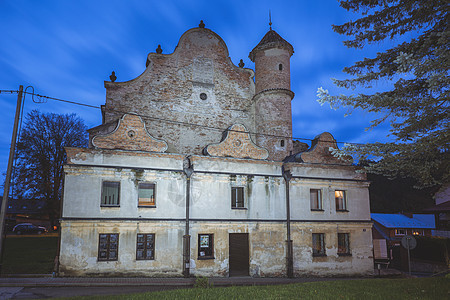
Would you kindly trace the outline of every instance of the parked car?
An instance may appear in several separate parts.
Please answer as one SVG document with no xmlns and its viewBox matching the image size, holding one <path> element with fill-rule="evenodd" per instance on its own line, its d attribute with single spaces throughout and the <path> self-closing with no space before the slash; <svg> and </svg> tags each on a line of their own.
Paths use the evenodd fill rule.
<svg viewBox="0 0 450 300">
<path fill-rule="evenodd" d="M 13 232 L 18 235 L 25 234 L 42 234 L 47 232 L 47 230 L 46 228 L 41 226 L 37 226 L 33 224 L 29 223 L 22 223 L 17 225 L 13 228 Z"/>
</svg>

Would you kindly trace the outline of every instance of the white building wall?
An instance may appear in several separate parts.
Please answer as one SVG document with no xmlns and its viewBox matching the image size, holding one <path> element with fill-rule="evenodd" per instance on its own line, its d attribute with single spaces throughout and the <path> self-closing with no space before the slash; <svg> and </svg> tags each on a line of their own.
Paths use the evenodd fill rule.
<svg viewBox="0 0 450 300">
<path fill-rule="evenodd" d="M 183 264 L 183 237 L 185 233 L 186 177 L 182 170 L 184 157 L 164 154 L 148 154 L 138 159 L 139 163 L 128 166 L 124 162 L 133 162 L 132 154 L 107 155 L 101 151 L 92 150 L 84 156 L 71 161 L 66 167 L 61 245 L 61 274 L 67 276 L 96 275 L 108 275 L 181 276 Z M 282 163 L 274 162 L 224 158 L 190 157 L 194 171 L 191 178 L 190 215 L 191 274 L 206 276 L 229 276 L 229 233 L 249 233 L 249 275 L 254 276 L 286 276 L 286 184 L 282 175 Z M 294 250 L 294 274 L 298 276 L 353 275 L 370 273 L 373 268 L 368 193 L 368 185 L 360 175 L 348 170 L 327 172 L 321 168 L 303 170 L 301 166 L 291 167 L 294 177 L 290 182 L 291 234 Z M 119 252 L 117 261 L 98 261 L 99 233 L 119 233 Z M 100 207 L 101 189 L 103 180 L 121 181 L 120 207 Z M 136 238 L 138 233 L 155 233 L 155 260 L 136 261 Z M 139 181 L 156 183 L 156 208 L 137 208 L 137 185 Z M 198 237 L 200 233 L 214 235 L 214 259 L 198 260 Z M 312 233 L 325 233 L 326 247 L 326 257 L 312 257 Z M 337 236 L 338 232 L 351 234 L 351 256 L 337 256 Z M 245 209 L 231 209 L 231 186 L 243 186 L 245 190 Z M 309 188 L 320 188 L 323 192 L 323 212 L 310 211 Z M 334 189 L 347 190 L 348 212 L 335 212 Z M 113 166 L 120 161 L 121 166 Z"/>
</svg>

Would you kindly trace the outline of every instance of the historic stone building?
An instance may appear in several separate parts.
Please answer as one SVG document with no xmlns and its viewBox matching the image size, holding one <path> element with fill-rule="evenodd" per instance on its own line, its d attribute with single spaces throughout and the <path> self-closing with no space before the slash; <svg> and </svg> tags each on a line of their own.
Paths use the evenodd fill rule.
<svg viewBox="0 0 450 300">
<path fill-rule="evenodd" d="M 184 32 L 173 54 L 163 54 L 160 48 L 148 55 L 145 71 L 135 79 L 125 82 L 115 82 L 114 73 L 106 83 L 106 102 L 102 109 L 103 121 L 100 126 L 90 129 L 90 148 L 67 148 L 59 273 L 64 276 L 95 275 L 192 276 L 221 276 L 248 275 L 252 276 L 369 275 L 373 270 L 372 243 L 368 185 L 365 174 L 357 171 L 350 161 L 332 157 L 330 149 L 338 146 L 330 133 L 322 133 L 315 138 L 311 146 L 292 140 L 291 102 L 295 94 L 290 89 L 290 59 L 295 49 L 271 28 L 249 55 L 255 66 L 256 71 L 232 64 L 225 42 L 201 22 L 199 27 Z"/>
</svg>

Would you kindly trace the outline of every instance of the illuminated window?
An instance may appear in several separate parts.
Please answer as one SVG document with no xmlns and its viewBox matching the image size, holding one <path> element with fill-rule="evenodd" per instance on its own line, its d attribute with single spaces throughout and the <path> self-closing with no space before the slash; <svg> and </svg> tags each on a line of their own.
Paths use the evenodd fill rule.
<svg viewBox="0 0 450 300">
<path fill-rule="evenodd" d="M 346 191 L 342 190 L 336 190 L 335 193 L 335 197 L 336 211 L 347 211 L 347 208 Z"/>
<path fill-rule="evenodd" d="M 213 234 L 199 234 L 198 237 L 198 259 L 212 259 L 214 258 L 213 254 Z"/>
<path fill-rule="evenodd" d="M 99 237 L 98 261 L 114 261 L 118 260 L 118 250 L 119 234 L 100 234 Z"/>
<path fill-rule="evenodd" d="M 153 183 L 139 183 L 138 188 L 138 206 L 141 207 L 149 207 L 147 206 L 154 207 L 155 205 L 155 184 Z"/>
<path fill-rule="evenodd" d="M 423 230 L 419 229 L 414 229 L 412 233 L 414 235 L 423 235 Z"/>
<path fill-rule="evenodd" d="M 313 233 L 312 236 L 312 244 L 313 256 L 326 256 L 325 243 L 324 238 L 324 234 L 322 233 Z"/>
<path fill-rule="evenodd" d="M 153 260 L 154 258 L 155 235 L 156 234 L 138 234 L 137 236 L 136 257 L 137 260 Z"/>
<path fill-rule="evenodd" d="M 120 193 L 120 182 L 106 181 L 105 180 L 102 184 L 101 206 L 119 206 L 120 202 L 119 203 Z"/>
<path fill-rule="evenodd" d="M 346 255 L 350 255 L 350 243 L 349 234 L 347 233 L 338 233 L 338 255 L 344 256 Z"/>
<path fill-rule="evenodd" d="M 406 235 L 406 230 L 404 229 L 395 229 L 395 235 Z"/>
<path fill-rule="evenodd" d="M 322 210 L 322 201 L 321 190 L 319 189 L 310 189 L 310 202 L 311 210 Z"/>
</svg>

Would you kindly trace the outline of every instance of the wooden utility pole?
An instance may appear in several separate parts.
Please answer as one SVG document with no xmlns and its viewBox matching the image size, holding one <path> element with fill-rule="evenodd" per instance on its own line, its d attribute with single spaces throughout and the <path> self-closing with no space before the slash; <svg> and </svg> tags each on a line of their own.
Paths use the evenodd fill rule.
<svg viewBox="0 0 450 300">
<path fill-rule="evenodd" d="M 17 100 L 16 112 L 15 117 L 9 157 L 5 182 L 4 186 L 4 190 L 0 214 L 0 275 L 2 271 L 4 243 L 6 234 L 5 225 L 5 218 L 8 200 L 12 170 L 15 153 L 15 148 L 16 144 L 18 127 L 22 101 L 23 91 L 23 86 L 20 84 Z"/>
</svg>

